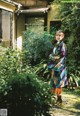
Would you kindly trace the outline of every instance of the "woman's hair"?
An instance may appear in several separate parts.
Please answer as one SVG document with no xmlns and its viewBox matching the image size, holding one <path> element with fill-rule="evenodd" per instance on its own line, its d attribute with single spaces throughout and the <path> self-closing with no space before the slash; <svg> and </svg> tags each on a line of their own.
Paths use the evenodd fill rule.
<svg viewBox="0 0 80 116">
<path fill-rule="evenodd" d="M 64 32 L 62 30 L 58 30 L 58 31 L 55 32 L 57 33 L 61 33 L 65 36 Z"/>
<path fill-rule="evenodd" d="M 63 34 L 65 33 L 61 30 L 59 30 L 55 33 L 63 33 Z"/>
</svg>

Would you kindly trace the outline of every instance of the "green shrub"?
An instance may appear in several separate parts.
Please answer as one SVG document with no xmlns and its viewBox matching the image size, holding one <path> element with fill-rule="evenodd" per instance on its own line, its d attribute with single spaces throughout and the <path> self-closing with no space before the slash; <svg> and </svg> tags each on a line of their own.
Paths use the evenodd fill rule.
<svg viewBox="0 0 80 116">
<path fill-rule="evenodd" d="M 22 73 L 24 74 L 19 74 L 15 75 L 8 80 L 7 85 L 4 90 L 3 92 L 0 92 L 1 96 L 0 97 L 0 107 L 7 108 L 8 110 L 9 116 L 19 116 L 17 115 L 21 116 L 24 115 L 22 116 L 30 115 L 28 116 L 40 115 L 44 115 L 44 116 L 48 115 L 49 107 L 50 109 L 49 103 L 50 105 L 51 96 L 49 90 L 49 85 L 39 79 L 38 78 L 35 74 L 34 74 Z"/>
<path fill-rule="evenodd" d="M 3 91 L 5 86 L 6 86 L 6 84 L 9 78 L 12 77 L 14 76 L 12 75 L 15 75 L 21 71 L 21 67 L 22 67 L 21 63 L 21 59 L 20 54 L 16 51 L 9 49 L 7 49 L 7 51 L 6 49 L 4 53 L 3 51 L 3 55 L 0 55 L 0 91 Z"/>
<path fill-rule="evenodd" d="M 36 32 L 38 31 L 34 32 L 33 30 L 29 29 L 27 29 L 24 33 L 24 38 L 23 47 L 23 51 L 25 51 L 25 62 L 27 58 L 26 59 L 27 56 L 28 55 L 31 62 L 31 64 L 36 64 L 40 62 L 42 58 L 43 59 L 47 59 L 48 57 L 47 58 L 49 50 L 51 49 L 53 45 L 52 45 L 51 41 L 52 35 L 51 35 L 46 32 L 38 32 L 40 31 Z M 26 55 L 26 50 L 28 54 Z"/>
<path fill-rule="evenodd" d="M 16 51 L 9 49 L 4 52 L 4 56 L 3 54 L 0 58 L 0 108 L 7 108 L 8 110 L 8 115 L 11 116 L 24 116 L 28 115 L 31 116 L 44 115 L 44 116 L 48 115 L 49 107 L 50 109 L 51 95 L 49 89 L 49 85 L 44 81 L 41 80 L 36 74 L 35 68 L 33 68 L 27 64 L 25 68 L 22 62 L 23 54 L 24 53 L 20 53 Z"/>
<path fill-rule="evenodd" d="M 80 31 L 79 33 L 80 27 L 80 19 L 79 14 L 80 16 L 79 7 L 80 7 L 79 4 L 62 4 L 61 7 L 61 18 L 63 18 L 62 23 L 62 29 L 64 30 L 65 34 L 66 41 L 68 49 L 68 62 L 67 62 L 70 73 L 75 73 L 77 69 L 79 72 L 80 70 L 80 59 L 79 61 L 80 57 Z"/>
</svg>

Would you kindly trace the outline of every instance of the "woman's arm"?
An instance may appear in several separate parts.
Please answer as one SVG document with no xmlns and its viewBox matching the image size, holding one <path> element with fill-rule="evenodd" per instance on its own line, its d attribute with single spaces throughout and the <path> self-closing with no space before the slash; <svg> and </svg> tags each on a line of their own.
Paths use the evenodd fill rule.
<svg viewBox="0 0 80 116">
<path fill-rule="evenodd" d="M 63 43 L 61 50 L 60 58 L 60 62 L 58 62 L 58 64 L 54 67 L 59 68 L 61 64 L 65 64 L 65 60 L 67 53 L 67 49 L 65 44 Z M 58 57 L 57 56 L 57 58 L 58 58 Z"/>
</svg>

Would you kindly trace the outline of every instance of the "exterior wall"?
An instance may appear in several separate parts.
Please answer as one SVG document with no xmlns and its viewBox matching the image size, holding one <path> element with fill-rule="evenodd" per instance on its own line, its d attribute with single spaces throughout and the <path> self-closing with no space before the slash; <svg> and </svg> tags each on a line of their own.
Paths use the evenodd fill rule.
<svg viewBox="0 0 80 116">
<path fill-rule="evenodd" d="M 15 49 L 16 49 L 16 15 L 17 14 L 13 13 L 13 22 L 12 20 L 13 27 L 13 31 L 12 44 L 12 48 Z"/>
<path fill-rule="evenodd" d="M 24 6 L 31 7 L 35 7 L 44 6 L 42 7 L 47 6 L 47 1 L 46 0 L 40 1 L 42 0 L 14 0 L 12 1 L 18 2 L 24 5 Z"/>
<path fill-rule="evenodd" d="M 54 3 L 52 4 L 51 5 L 51 9 L 48 13 L 48 22 L 47 23 L 48 27 L 47 28 L 48 32 L 50 32 L 50 21 L 61 21 L 60 14 L 60 6 L 61 8 L 60 4 L 56 3 L 58 4 Z"/>
<path fill-rule="evenodd" d="M 19 14 L 21 15 L 17 16 L 17 23 L 16 21 L 17 25 L 16 24 L 17 27 L 17 37 L 21 36 L 22 35 L 24 30 L 25 30 L 25 15 L 23 14 Z"/>
<path fill-rule="evenodd" d="M 25 29 L 25 15 L 23 14 L 19 14 L 21 15 L 17 16 L 16 25 L 16 31 L 17 41 L 16 39 L 17 45 L 17 49 L 22 50 L 22 42 L 23 36 L 23 32 Z"/>
</svg>

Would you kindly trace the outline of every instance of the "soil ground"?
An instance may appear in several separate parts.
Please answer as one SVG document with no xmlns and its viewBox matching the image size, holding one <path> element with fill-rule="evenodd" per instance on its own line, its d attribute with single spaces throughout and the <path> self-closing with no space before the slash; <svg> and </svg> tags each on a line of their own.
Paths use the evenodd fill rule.
<svg viewBox="0 0 80 116">
<path fill-rule="evenodd" d="M 63 102 L 61 106 L 61 104 L 56 104 L 52 105 L 51 109 L 50 110 L 50 115 L 53 116 L 80 116 L 80 89 L 74 90 L 72 90 L 64 89 L 62 95 Z"/>
</svg>

